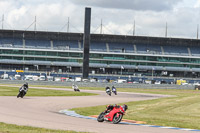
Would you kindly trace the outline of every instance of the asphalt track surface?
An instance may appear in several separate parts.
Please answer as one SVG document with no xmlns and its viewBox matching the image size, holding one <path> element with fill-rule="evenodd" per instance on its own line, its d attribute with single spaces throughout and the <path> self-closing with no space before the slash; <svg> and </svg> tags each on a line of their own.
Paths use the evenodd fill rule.
<svg viewBox="0 0 200 133">
<path fill-rule="evenodd" d="M 117 124 L 112 124 L 108 122 L 99 123 L 99 122 L 92 120 L 73 117 L 65 115 L 58 113 L 60 110 L 81 107 L 95 106 L 100 105 L 113 104 L 131 101 L 147 100 L 152 99 L 161 98 L 166 96 L 155 94 L 146 94 L 136 93 L 118 92 L 118 96 L 110 96 L 106 95 L 104 91 L 86 90 L 81 90 L 81 92 L 88 92 L 100 94 L 96 96 L 75 96 L 63 97 L 65 96 L 59 97 L 30 97 L 26 96 L 22 99 L 23 98 L 16 98 L 16 96 L 0 96 L 0 122 L 12 124 L 23 125 L 27 126 L 47 128 L 51 129 L 70 130 L 87 132 L 108 133 L 195 133 L 195 131 L 185 131 L 170 129 L 164 129 L 153 127 L 149 127 L 133 125 Z M 66 90 L 66 89 L 51 88 L 51 89 L 62 90 Z M 41 89 L 48 89 L 46 88 L 38 87 L 36 88 Z M 71 89 L 67 89 L 67 90 L 72 91 Z M 102 111 L 105 109 L 103 107 Z"/>
</svg>

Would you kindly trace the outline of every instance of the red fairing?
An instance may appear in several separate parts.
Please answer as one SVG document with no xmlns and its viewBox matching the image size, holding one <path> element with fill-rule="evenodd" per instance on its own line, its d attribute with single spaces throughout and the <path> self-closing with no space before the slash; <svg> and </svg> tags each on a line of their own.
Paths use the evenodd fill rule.
<svg viewBox="0 0 200 133">
<path fill-rule="evenodd" d="M 121 106 L 118 106 L 114 107 L 112 111 L 108 112 L 110 113 L 106 115 L 103 117 L 107 118 L 108 121 L 113 121 L 113 118 L 115 114 L 117 115 L 121 114 L 124 115 L 125 113 L 125 112 Z"/>
<path fill-rule="evenodd" d="M 122 121 L 123 116 L 125 113 L 125 112 L 128 108 L 128 106 L 124 104 L 125 105 L 121 106 L 113 105 L 115 106 L 111 105 L 107 106 L 106 110 L 103 112 L 101 112 L 97 118 L 98 123 L 99 122 L 102 122 L 106 120 L 107 121 L 114 123 L 112 124 L 116 124 L 120 123 L 121 119 Z"/>
</svg>

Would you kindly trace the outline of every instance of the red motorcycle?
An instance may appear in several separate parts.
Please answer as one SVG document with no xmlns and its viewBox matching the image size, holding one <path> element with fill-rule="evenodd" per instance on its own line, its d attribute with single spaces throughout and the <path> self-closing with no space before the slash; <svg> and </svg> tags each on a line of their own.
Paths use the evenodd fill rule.
<svg viewBox="0 0 200 133">
<path fill-rule="evenodd" d="M 123 115 L 125 115 L 125 112 L 127 109 L 128 108 L 127 105 L 124 104 L 123 106 L 112 106 L 111 110 L 110 108 L 109 110 L 107 106 L 107 109 L 98 116 L 97 121 L 99 122 L 103 122 L 104 120 L 114 123 L 112 124 L 116 124 L 119 123 L 122 119 Z"/>
</svg>

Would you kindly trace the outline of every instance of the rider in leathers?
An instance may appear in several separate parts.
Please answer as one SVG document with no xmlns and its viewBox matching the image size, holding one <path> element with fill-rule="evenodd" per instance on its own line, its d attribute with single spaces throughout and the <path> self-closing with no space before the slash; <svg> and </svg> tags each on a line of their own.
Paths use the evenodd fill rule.
<svg viewBox="0 0 200 133">
<path fill-rule="evenodd" d="M 23 87 L 26 95 L 27 92 L 28 90 L 28 83 L 26 83 L 21 87 L 20 86 L 19 92 Z"/>
</svg>

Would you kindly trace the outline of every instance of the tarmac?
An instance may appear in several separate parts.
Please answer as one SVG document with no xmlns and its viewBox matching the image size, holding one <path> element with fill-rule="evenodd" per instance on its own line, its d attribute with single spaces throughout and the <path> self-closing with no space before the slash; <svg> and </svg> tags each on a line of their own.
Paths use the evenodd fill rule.
<svg viewBox="0 0 200 133">
<path fill-rule="evenodd" d="M 60 110 L 69 109 L 79 107 L 85 107 L 103 105 L 114 104 L 132 101 L 148 100 L 166 97 L 170 97 L 168 95 L 152 94 L 133 93 L 123 92 L 118 92 L 118 95 L 109 96 L 102 91 L 94 90 L 81 90 L 81 92 L 88 92 L 100 94 L 93 96 L 77 96 L 45 97 L 30 97 L 26 96 L 23 98 L 18 98 L 15 96 L 0 96 L 0 122 L 12 124 L 28 126 L 46 128 L 50 129 L 69 130 L 86 132 L 105 133 L 125 133 L 123 132 L 130 133 L 194 133 L 197 131 L 186 131 L 173 129 L 152 127 L 135 125 L 121 124 L 113 124 L 106 122 L 100 123 L 96 121 L 88 119 L 79 118 L 65 115 L 59 113 Z M 60 90 L 73 91 L 72 89 L 51 88 L 50 89 Z M 49 89 L 49 88 L 39 87 L 33 87 L 31 88 L 45 89 Z M 102 112 L 103 110 L 106 108 L 102 108 Z"/>
</svg>

